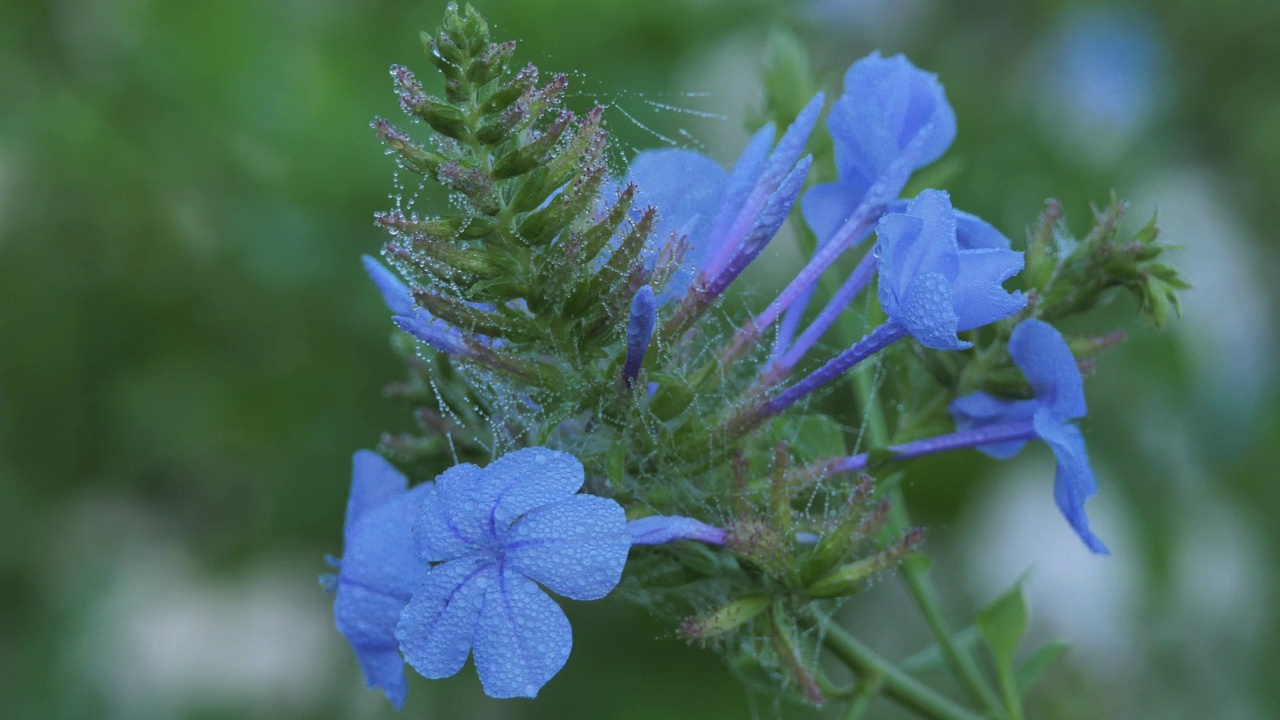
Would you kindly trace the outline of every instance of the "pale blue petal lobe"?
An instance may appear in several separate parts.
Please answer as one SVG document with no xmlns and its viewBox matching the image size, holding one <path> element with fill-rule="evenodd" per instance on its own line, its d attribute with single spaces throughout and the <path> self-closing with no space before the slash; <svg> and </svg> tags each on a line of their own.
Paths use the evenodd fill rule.
<svg viewBox="0 0 1280 720">
<path fill-rule="evenodd" d="M 476 550 L 476 546 L 464 538 L 448 516 L 442 499 L 438 490 L 432 485 L 433 490 L 426 494 L 421 501 L 412 529 L 413 537 L 419 559 L 424 562 L 436 562 L 454 559 L 472 553 Z M 480 471 L 476 466 L 468 464 L 455 466 L 451 472 L 478 475 Z"/>
<path fill-rule="evenodd" d="M 633 545 L 659 545 L 681 540 L 692 540 L 712 544 L 723 544 L 726 530 L 706 524 L 694 518 L 679 516 L 665 516 L 655 515 L 628 522 L 627 527 Z"/>
<path fill-rule="evenodd" d="M 353 458 L 353 478 L 344 531 L 344 555 L 339 566 L 334 603 L 335 625 L 352 646 L 370 687 L 381 687 L 389 699 L 399 707 L 403 702 L 407 689 L 402 672 L 403 664 L 395 637 L 395 628 L 400 614 L 425 569 L 415 556 L 409 529 L 421 503 L 433 490 L 430 482 L 406 491 L 407 479 L 384 459 L 370 451 L 360 451 Z"/>
<path fill-rule="evenodd" d="M 393 315 L 412 315 L 414 308 L 414 302 L 408 286 L 393 272 L 377 260 L 365 254 L 361 259 L 366 271 L 379 290 L 387 307 L 391 310 Z"/>
<path fill-rule="evenodd" d="M 509 567 L 537 581 L 558 594 L 577 600 L 594 600 L 606 596 L 619 582 L 631 543 L 624 511 L 618 503 L 610 499 L 584 494 L 532 510 L 513 525 L 505 556 Z"/>
<path fill-rule="evenodd" d="M 490 506 L 491 522 L 499 527 L 506 527 L 518 517 L 536 508 L 571 497 L 582 487 L 585 477 L 582 465 L 573 455 L 540 447 L 530 447 L 504 455 L 485 468 L 486 480 L 498 490 L 494 503 Z"/>
<path fill-rule="evenodd" d="M 475 664 L 485 693 L 494 698 L 533 697 L 566 663 L 572 647 L 572 632 L 564 611 L 531 580 L 511 569 L 499 575 L 497 587 L 490 589 L 483 605 L 474 639 Z"/>
<path fill-rule="evenodd" d="M 1050 446 L 1057 461 L 1054 490 L 1055 501 L 1059 509 L 1080 538 L 1093 553 L 1105 555 L 1110 553 L 1105 545 L 1091 530 L 1084 506 L 1087 500 L 1096 493 L 1097 485 L 1089 463 L 1089 459 L 1082 435 L 1077 427 L 1059 418 L 1048 408 L 1041 408 L 1035 415 L 1033 423 L 1037 436 Z"/>
<path fill-rule="evenodd" d="M 1008 250 L 1011 246 L 1011 241 L 991 224 L 974 215 L 964 211 L 956 210 L 955 215 L 957 239 L 957 244 L 961 250 L 994 249 Z"/>
<path fill-rule="evenodd" d="M 377 453 L 369 450 L 360 450 L 353 455 L 352 482 L 346 511 L 345 526 L 348 532 L 368 509 L 383 504 L 393 497 L 405 491 L 408 484 L 407 478 L 388 461 Z"/>
<path fill-rule="evenodd" d="M 669 149 L 642 152 L 633 159 L 626 178 L 638 186 L 637 207 L 652 205 L 658 209 L 659 215 L 655 235 L 660 242 L 665 242 L 672 233 L 686 232 L 688 247 L 685 257 L 686 264 L 695 269 L 700 268 L 706 257 L 709 243 L 709 232 L 718 212 L 728 178 L 726 171 L 713 160 L 695 151 L 680 149 Z"/>
<path fill-rule="evenodd" d="M 1035 400 L 1008 401 L 998 398 L 981 391 L 954 399 L 948 408 L 958 431 L 968 430 L 990 425 L 1030 421 L 1041 404 Z M 976 446 L 978 450 L 996 459 L 1009 459 L 1018 453 L 1026 445 L 1025 441 L 1012 441 L 1010 442 L 992 443 Z"/>
<path fill-rule="evenodd" d="M 1023 268 L 1023 253 L 1008 250 L 992 249 L 980 249 L 959 252 L 959 271 L 952 285 L 956 313 L 958 317 L 958 331 L 964 331 L 983 326 L 1007 317 L 1021 310 L 1027 302 L 1020 291 L 1008 292 L 1002 287 L 1002 283 L 1017 274 Z"/>
<path fill-rule="evenodd" d="M 454 534 L 469 546 L 489 546 L 491 534 L 489 519 L 491 511 L 503 489 L 485 470 L 467 462 L 449 468 L 436 479 L 439 519 L 424 515 L 421 519 L 423 529 L 429 531 L 416 537 L 420 550 L 426 558 L 446 553 L 448 548 L 457 547 L 448 537 Z"/>
<path fill-rule="evenodd" d="M 467 558 L 443 563 L 432 568 L 402 612 L 395 634 L 406 661 L 425 678 L 435 679 L 451 676 L 462 668 L 470 651 L 487 594 L 498 585 L 497 567 L 493 562 Z"/>
<path fill-rule="evenodd" d="M 941 350 L 959 350 L 971 347 L 972 343 L 959 340 L 956 336 L 958 318 L 954 310 L 951 286 L 940 273 L 927 273 L 913 277 L 908 283 L 904 295 L 899 298 L 897 313 L 891 317 L 901 325 L 918 341 L 926 347 Z"/>
<path fill-rule="evenodd" d="M 815 185 L 804 193 L 801 204 L 801 210 L 805 221 L 821 245 L 832 237 L 852 214 L 857 207 L 861 195 L 850 184 L 838 182 Z"/>
<path fill-rule="evenodd" d="M 1038 399 L 1053 408 L 1055 413 L 1066 418 L 1081 418 L 1087 411 L 1083 389 L 1083 381 L 1074 357 L 1060 333 L 1050 325 L 1040 320 L 1030 319 L 1019 324 L 1010 335 L 1009 351 L 1014 361 L 1026 377 Z"/>
</svg>

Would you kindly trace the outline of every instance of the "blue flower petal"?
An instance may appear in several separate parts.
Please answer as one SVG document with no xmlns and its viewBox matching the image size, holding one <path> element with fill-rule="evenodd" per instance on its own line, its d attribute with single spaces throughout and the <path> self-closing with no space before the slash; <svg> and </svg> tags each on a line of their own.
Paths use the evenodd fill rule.
<svg viewBox="0 0 1280 720">
<path fill-rule="evenodd" d="M 359 585 L 340 583 L 335 602 L 336 626 L 352 646 L 369 688 L 379 687 L 397 709 L 401 708 L 407 694 L 407 684 L 404 673 L 404 662 L 394 631 L 405 604 L 405 600 L 369 590 Z"/>
<path fill-rule="evenodd" d="M 434 317 L 427 311 L 421 308 L 414 308 L 409 314 L 392 316 L 393 322 L 402 330 L 426 343 L 437 351 L 456 356 L 464 356 L 469 352 L 460 332 L 444 321 Z"/>
<path fill-rule="evenodd" d="M 866 202 L 888 202 L 897 197 L 913 171 L 938 159 L 955 137 L 955 117 L 935 76 L 917 69 L 901 55 L 883 59 L 877 51 L 853 64 L 845 74 L 845 93 L 835 102 L 827 121 L 834 148 L 838 181 L 813 187 L 802 202 L 803 215 L 820 242 L 829 239 L 858 206 Z"/>
<path fill-rule="evenodd" d="M 685 256 L 685 267 L 699 269 L 707 256 L 709 231 L 715 222 L 728 178 L 726 171 L 712 159 L 692 150 L 668 149 L 640 153 L 632 162 L 626 178 L 638 186 L 636 206 L 652 205 L 660 210 L 655 236 L 663 244 L 672 233 L 686 234 L 688 247 Z"/>
<path fill-rule="evenodd" d="M 540 688 L 564 666 L 572 646 L 572 632 L 568 621 L 560 607 L 530 580 L 514 570 L 509 569 L 498 577 L 497 587 L 491 588 L 485 600 L 473 640 L 476 667 L 485 693 L 494 698 L 535 697 Z"/>
<path fill-rule="evenodd" d="M 970 213 L 955 209 L 956 235 L 958 247 L 962 250 L 995 249 L 1009 250 L 1011 246 L 1010 240 L 992 225 L 984 220 Z"/>
<path fill-rule="evenodd" d="M 1089 460 L 1083 437 L 1078 428 L 1069 422 L 1065 422 L 1048 407 L 1043 407 L 1034 414 L 1033 423 L 1037 436 L 1051 447 L 1057 461 L 1054 491 L 1055 501 L 1059 509 L 1086 546 L 1096 554 L 1110 554 L 1105 545 L 1090 529 L 1084 506 L 1086 501 L 1096 493 L 1097 485 L 1089 464 Z"/>
<path fill-rule="evenodd" d="M 428 483 L 406 491 L 407 479 L 377 453 L 362 450 L 353 457 L 353 477 L 344 530 L 344 556 L 340 564 L 334 607 L 335 625 L 352 646 L 370 687 L 381 687 L 389 699 L 398 707 L 402 705 L 407 689 L 403 675 L 403 664 L 395 637 L 396 624 L 413 588 L 425 570 L 416 560 L 409 532 L 418 505 L 433 489 Z"/>
<path fill-rule="evenodd" d="M 967 250 L 991 248 L 1009 250 L 1012 242 L 991 224 L 975 215 L 953 208 L 956 226 L 956 239 L 959 250 Z M 911 201 L 907 199 L 899 199 L 886 204 L 885 213 L 906 213 Z"/>
<path fill-rule="evenodd" d="M 378 288 L 383 298 L 384 302 L 394 315 L 412 315 L 414 308 L 414 301 L 409 288 L 397 275 L 377 260 L 370 256 L 364 254 L 361 259 L 368 274 Z"/>
<path fill-rule="evenodd" d="M 902 294 L 898 299 L 896 310 L 891 316 L 919 342 L 926 347 L 941 350 L 959 350 L 973 347 L 971 342 L 961 341 L 956 337 L 958 318 L 954 308 L 952 289 L 945 276 L 938 273 L 925 273 L 911 278 Z"/>
<path fill-rule="evenodd" d="M 415 546 L 419 559 L 424 562 L 446 561 L 476 552 L 476 544 L 462 535 L 447 514 L 438 489 L 432 484 L 432 490 L 422 498 L 412 529 Z M 448 469 L 441 477 L 450 476 L 457 482 L 478 482 L 482 471 L 476 465 L 461 464 Z"/>
<path fill-rule="evenodd" d="M 740 155 L 728 177 L 725 187 L 720 208 L 709 235 L 714 243 L 726 238 L 726 233 L 737 218 L 748 197 L 755 188 L 771 151 L 775 134 L 775 126 L 771 122 L 758 131 Z M 714 257 L 718 248 L 710 248 L 706 258 Z"/>
<path fill-rule="evenodd" d="M 1015 313 L 1026 304 L 1019 292 L 1009 293 L 1000 284 L 1022 267 L 1022 254 L 996 248 L 960 250 L 957 241 L 957 218 L 946 193 L 938 190 L 924 190 L 907 207 L 905 213 L 892 213 L 882 216 L 878 225 L 879 297 L 885 312 L 927 347 L 946 350 L 962 349 L 972 346 L 955 338 L 955 333 L 990 323 Z M 995 242 L 991 236 L 980 236 L 979 242 Z"/>
<path fill-rule="evenodd" d="M 1014 314 L 1026 306 L 1026 300 L 1020 291 L 1008 292 L 1002 287 L 1002 283 L 1017 274 L 1023 268 L 1023 253 L 998 249 L 962 250 L 959 254 L 959 272 L 952 284 L 955 312 L 958 317 L 957 330 L 964 331 L 983 326 Z"/>
<path fill-rule="evenodd" d="M 1019 324 L 1010 335 L 1009 351 L 1014 361 L 1021 370 L 1034 390 L 1038 400 L 1051 407 L 1056 414 L 1065 418 L 1081 418 L 1087 411 L 1083 389 L 1083 381 L 1074 357 L 1060 333 L 1050 325 L 1040 320 L 1030 319 Z"/>
<path fill-rule="evenodd" d="M 461 536 L 476 545 L 491 546 L 499 542 L 512 520 L 537 507 L 570 497 L 579 490 L 584 480 L 583 466 L 572 455 L 537 447 L 523 449 L 504 455 L 478 473 L 469 470 L 464 473 L 447 472 L 437 480 L 444 513 Z"/>
<path fill-rule="evenodd" d="M 935 75 L 918 69 L 901 54 L 884 59 L 879 52 L 874 52 L 851 65 L 844 78 L 844 93 L 838 105 L 842 105 L 854 132 L 838 133 L 832 128 L 837 156 L 837 166 L 842 170 L 885 166 L 917 137 L 924 138 L 914 167 L 923 167 L 940 157 L 954 140 L 956 129 L 955 116 Z"/>
<path fill-rule="evenodd" d="M 881 302 L 887 312 L 893 318 L 893 309 L 905 293 L 908 286 L 915 277 L 928 273 L 941 275 L 948 283 L 959 274 L 958 248 L 955 241 L 955 221 L 946 192 L 927 189 L 911 202 L 905 214 L 885 214 L 877 225 L 877 249 L 879 253 L 879 291 Z"/>
<path fill-rule="evenodd" d="M 808 190 L 802 198 L 801 206 L 802 214 L 807 225 L 812 230 L 820 245 L 825 244 L 848 219 L 857 207 L 862 193 L 851 184 L 836 182 L 817 185 Z"/>
<path fill-rule="evenodd" d="M 370 509 L 383 505 L 395 497 L 405 492 L 408 485 L 408 479 L 387 460 L 375 452 L 368 450 L 360 450 L 353 454 L 352 481 L 344 522 L 344 539 L 349 542 L 350 534 L 356 524 Z"/>
<path fill-rule="evenodd" d="M 1029 421 L 1042 403 L 1036 400 L 1007 401 L 980 391 L 954 399 L 948 408 L 958 430 L 963 431 L 995 424 L 999 424 Z M 996 459 L 1008 459 L 1016 455 L 1026 445 L 1025 441 L 1010 441 L 1012 442 L 992 443 L 976 446 L 978 450 Z"/>
<path fill-rule="evenodd" d="M 491 508 L 502 488 L 494 488 L 482 468 L 470 463 L 461 463 L 448 469 L 435 479 L 437 490 L 433 503 L 425 504 L 416 524 L 415 541 L 419 552 L 424 560 L 450 559 L 466 552 L 465 548 L 488 546 L 490 536 L 489 517 Z"/>
<path fill-rule="evenodd" d="M 491 561 L 472 558 L 464 558 L 443 563 L 433 567 L 402 612 L 395 634 L 407 662 L 424 677 L 435 679 L 451 676 L 462 668 L 470 651 L 486 596 L 498 583 L 497 566 Z"/>
<path fill-rule="evenodd" d="M 618 503 L 610 499 L 588 495 L 576 495 L 567 499 L 532 510 L 512 526 L 510 540 L 506 547 L 506 559 L 509 567 L 539 582 L 558 594 L 577 600 L 594 600 L 606 596 L 619 582 L 631 543 L 624 511 Z"/>
</svg>

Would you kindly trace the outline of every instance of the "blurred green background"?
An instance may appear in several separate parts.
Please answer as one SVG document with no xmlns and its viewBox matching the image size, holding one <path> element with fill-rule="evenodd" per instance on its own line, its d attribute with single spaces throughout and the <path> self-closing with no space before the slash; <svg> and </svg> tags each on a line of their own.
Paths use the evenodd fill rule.
<svg viewBox="0 0 1280 720">
<path fill-rule="evenodd" d="M 391 327 L 356 259 L 381 243 L 370 216 L 390 203 L 392 167 L 367 128 L 373 114 L 398 115 L 386 70 L 395 61 L 427 73 L 416 32 L 437 25 L 444 2 L 306 0 L 190 2 L 151 0 L 9 0 L 0 7 L 0 714 L 7 718 L 319 718 L 395 716 L 381 696 L 367 691 L 316 582 L 323 552 L 338 552 L 351 453 L 409 420 L 380 390 L 402 371 L 387 342 Z M 1089 558 L 1051 507 L 1047 451 L 1000 466 L 971 454 L 919 467 L 911 492 L 957 624 L 1027 570 L 1035 638 L 1068 637 L 1076 647 L 1033 696 L 1034 718 L 1255 718 L 1280 716 L 1272 675 L 1280 657 L 1277 614 L 1280 417 L 1277 402 L 1277 244 L 1273 219 L 1280 174 L 1280 4 L 1267 0 L 1102 3 L 909 0 L 650 0 L 646 2 L 491 0 L 477 6 L 544 71 L 576 71 L 574 104 L 607 103 L 618 161 L 670 138 L 730 163 L 746 138 L 741 120 L 761 107 L 758 62 L 770 27 L 788 27 L 804 40 L 829 91 L 851 61 L 878 47 L 940 74 L 959 121 L 954 201 L 1019 240 L 1050 195 L 1063 200 L 1076 230 L 1088 228 L 1088 204 L 1116 192 L 1133 200 L 1135 222 L 1159 207 L 1166 239 L 1185 248 L 1174 260 L 1195 285 L 1170 333 L 1138 328 L 1127 300 L 1097 322 L 1131 328 L 1130 341 L 1104 357 L 1088 388 L 1092 414 L 1085 427 L 1103 491 L 1089 508 L 1114 557 Z M 746 693 L 713 654 L 684 646 L 639 608 L 608 602 L 568 605 L 577 643 L 568 665 L 535 702 L 486 700 L 471 670 L 447 681 L 412 683 L 407 718 L 717 718 L 821 716 Z M 928 643 L 926 632 L 893 581 L 851 601 L 848 622 L 882 652 L 898 658 Z M 659 106 L 726 114 L 720 121 Z M 797 260 L 780 244 L 779 268 Z M 874 717 L 901 717 L 883 702 Z"/>
</svg>

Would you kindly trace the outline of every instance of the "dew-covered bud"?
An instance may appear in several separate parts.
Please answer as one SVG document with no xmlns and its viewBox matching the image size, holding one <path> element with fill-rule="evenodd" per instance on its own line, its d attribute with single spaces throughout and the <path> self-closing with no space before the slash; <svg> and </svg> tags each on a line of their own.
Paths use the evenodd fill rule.
<svg viewBox="0 0 1280 720">
<path fill-rule="evenodd" d="M 653 290 L 648 286 L 643 286 L 632 301 L 626 339 L 627 352 L 623 375 L 626 386 L 631 388 L 639 373 L 645 355 L 650 343 L 656 320 L 656 306 Z"/>
<path fill-rule="evenodd" d="M 726 524 L 725 548 L 737 556 L 754 564 L 769 576 L 778 577 L 785 575 L 790 569 L 792 553 L 792 538 L 760 518 L 751 517 L 735 519 Z"/>
<path fill-rule="evenodd" d="M 679 632 L 686 640 L 704 642 L 736 630 L 769 608 L 772 600 L 766 595 L 754 594 L 738 598 L 710 613 L 688 618 L 681 623 Z"/>
<path fill-rule="evenodd" d="M 865 588 L 867 582 L 880 573 L 894 566 L 924 540 L 924 528 L 913 528 L 899 542 L 884 551 L 863 559 L 841 566 L 813 583 L 806 589 L 806 594 L 814 598 L 823 598 L 836 597 L 854 594 Z"/>
<path fill-rule="evenodd" d="M 480 57 L 473 61 L 466 73 L 467 79 L 479 85 L 483 85 L 495 79 L 505 72 L 516 48 L 516 44 L 513 40 L 508 42 L 490 44 Z"/>
</svg>

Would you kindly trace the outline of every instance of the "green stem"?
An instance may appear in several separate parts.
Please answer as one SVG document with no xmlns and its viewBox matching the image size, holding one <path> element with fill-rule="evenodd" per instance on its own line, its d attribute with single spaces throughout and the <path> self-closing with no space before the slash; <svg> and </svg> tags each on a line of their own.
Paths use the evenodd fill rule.
<svg viewBox="0 0 1280 720">
<path fill-rule="evenodd" d="M 980 716 L 965 709 L 879 656 L 862 644 L 837 624 L 828 618 L 819 618 L 824 632 L 824 643 L 831 652 L 862 678 L 881 678 L 881 692 L 905 707 L 933 720 L 983 720 Z"/>
<path fill-rule="evenodd" d="M 919 607 L 926 622 L 935 636 L 945 659 L 952 670 L 962 681 L 967 690 L 976 702 L 1002 716 L 1003 705 L 983 677 L 973 658 L 955 643 L 953 633 L 946 620 L 935 588 L 929 578 L 926 563 L 912 557 L 902 564 L 901 574 L 911 594 Z M 901 503 L 901 490 L 895 487 L 891 495 L 895 504 Z"/>
<path fill-rule="evenodd" d="M 956 645 L 940 604 L 937 593 L 929 577 L 926 563 L 914 557 L 903 563 L 900 574 L 934 636 L 951 670 L 960 680 L 972 698 L 982 706 L 995 712 L 997 717 L 1005 717 L 1002 703 L 984 679 L 972 657 Z M 886 447 L 889 443 L 887 425 L 880 403 L 871 398 L 871 377 L 864 373 L 854 376 L 858 396 L 865 402 L 865 417 L 867 438 L 871 447 Z M 910 524 L 905 497 L 900 486 L 895 484 L 888 492 L 891 508 L 887 531 L 897 536 L 905 531 Z"/>
<path fill-rule="evenodd" d="M 861 720 L 868 711 L 874 699 L 880 692 L 883 685 L 883 676 L 878 675 L 873 677 L 868 677 L 858 684 L 856 692 L 851 699 L 843 720 Z"/>
</svg>

